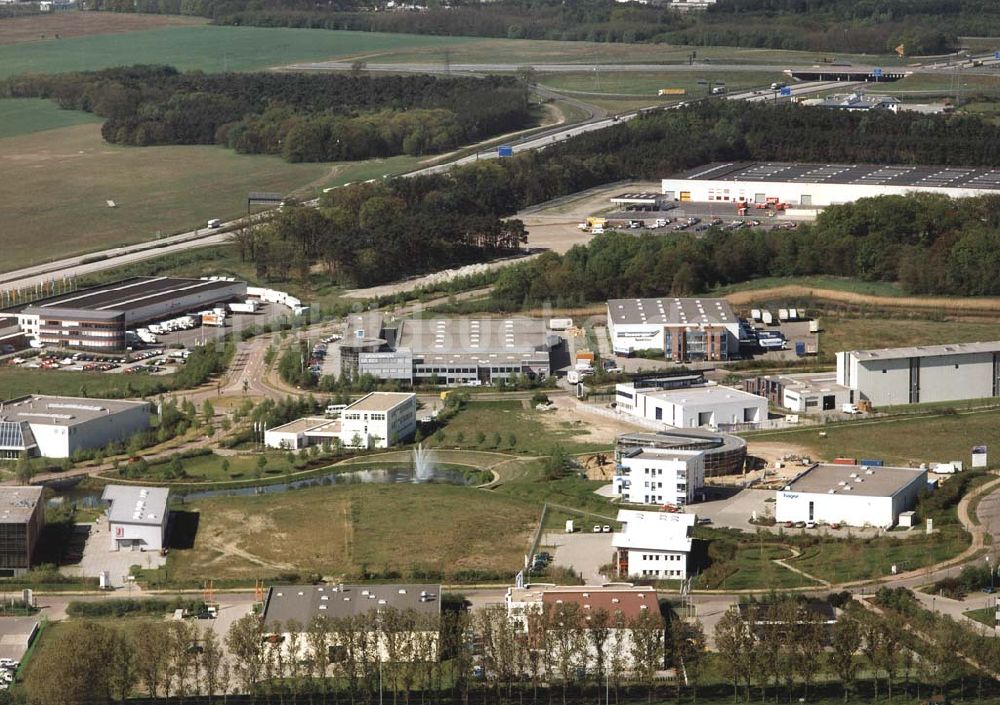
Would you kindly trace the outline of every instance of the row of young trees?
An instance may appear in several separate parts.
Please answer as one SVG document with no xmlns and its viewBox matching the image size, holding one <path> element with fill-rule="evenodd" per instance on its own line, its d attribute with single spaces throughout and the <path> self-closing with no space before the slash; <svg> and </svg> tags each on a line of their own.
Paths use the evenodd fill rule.
<svg viewBox="0 0 1000 705">
<path fill-rule="evenodd" d="M 904 42 L 910 55 L 940 53 L 955 47 L 959 35 L 982 35 L 1000 28 L 1000 14 L 994 4 L 984 0 L 945 0 L 941 2 L 890 0 L 874 3 L 863 0 L 808 2 L 801 0 L 721 0 L 704 13 L 682 13 L 669 8 L 616 3 L 611 0 L 586 0 L 569 4 L 548 0 L 504 0 L 488 3 L 475 1 L 450 3 L 448 7 L 431 6 L 420 12 L 371 12 L 369 8 L 383 4 L 353 0 L 338 0 L 321 7 L 295 0 L 89 0 L 94 9 L 128 12 L 153 12 L 207 16 L 221 24 L 298 27 L 425 34 L 607 42 L 655 42 L 702 45 L 728 45 L 837 52 L 885 53 Z"/>
<path fill-rule="evenodd" d="M 167 66 L 136 66 L 83 73 L 20 76 L 7 81 L 0 91 L 4 96 L 52 98 L 64 109 L 83 110 L 107 118 L 101 132 L 108 142 L 141 146 L 161 144 L 223 144 L 243 153 L 280 154 L 292 162 L 358 160 L 402 154 L 417 155 L 449 149 L 487 136 L 520 128 L 530 121 L 527 89 L 512 77 L 442 78 L 426 75 L 372 77 L 363 75 L 247 73 L 226 74 L 182 73 Z"/>
<path fill-rule="evenodd" d="M 391 697 L 393 703 L 403 700 L 469 702 L 471 692 L 492 692 L 498 702 L 508 702 L 530 690 L 536 703 L 544 691 L 550 704 L 557 698 L 565 705 L 589 687 L 613 688 L 616 701 L 632 686 L 643 683 L 652 694 L 658 674 L 668 662 L 685 667 L 694 681 L 704 653 L 704 639 L 699 627 L 675 622 L 669 633 L 657 608 L 629 621 L 600 609 L 590 614 L 571 602 L 530 615 L 530 631 L 508 617 L 505 606 L 493 606 L 472 614 L 460 609 L 445 609 L 439 616 L 386 608 L 343 618 L 314 617 L 308 622 L 265 623 L 260 615 L 252 614 L 233 622 L 222 644 L 211 628 L 201 630 L 184 621 L 167 622 L 130 619 L 117 626 L 83 620 L 68 623 L 46 638 L 27 675 L 28 702 L 32 705 L 120 702 L 140 693 L 156 698 L 207 696 L 210 701 L 231 693 L 253 695 L 262 702 L 292 701 L 361 703 Z"/>
<path fill-rule="evenodd" d="M 776 700 L 783 695 L 789 702 L 798 693 L 801 701 L 810 701 L 810 689 L 822 682 L 832 680 L 841 687 L 845 703 L 857 701 L 868 695 L 877 701 L 883 688 L 890 701 L 895 687 L 902 685 L 907 696 L 921 697 L 921 690 L 947 694 L 957 683 L 960 698 L 964 696 L 966 678 L 976 677 L 981 699 L 985 683 L 994 681 L 1000 659 L 1000 644 L 993 636 L 983 636 L 945 616 L 923 610 L 911 592 L 903 588 L 881 588 L 872 600 L 873 607 L 865 608 L 846 593 L 829 596 L 843 610 L 832 625 L 802 597 L 769 597 L 764 605 L 753 601 L 724 615 L 715 627 L 714 636 L 720 664 L 737 700 L 752 701 L 756 688 L 763 703 L 771 693 Z"/>
</svg>

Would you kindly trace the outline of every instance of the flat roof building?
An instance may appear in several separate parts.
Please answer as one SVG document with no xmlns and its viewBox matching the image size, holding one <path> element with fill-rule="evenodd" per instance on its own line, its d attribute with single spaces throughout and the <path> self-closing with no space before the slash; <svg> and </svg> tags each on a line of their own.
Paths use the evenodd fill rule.
<svg viewBox="0 0 1000 705">
<path fill-rule="evenodd" d="M 340 413 L 340 418 L 335 420 L 322 417 L 304 417 L 274 428 L 265 430 L 264 441 L 267 447 L 294 450 L 338 440 L 342 445 L 351 447 L 382 448 L 392 447 L 411 438 L 416 430 L 416 395 L 412 393 L 373 392 L 346 406 Z"/>
<path fill-rule="evenodd" d="M 927 487 L 927 471 L 922 469 L 831 464 L 814 464 L 776 494 L 775 520 L 779 522 L 811 522 L 819 524 L 841 524 L 860 527 L 868 526 L 890 528 L 896 524 L 900 513 L 914 508 L 919 491 Z"/>
<path fill-rule="evenodd" d="M 30 456 L 41 456 L 51 458 L 66 458 L 81 450 L 103 448 L 110 443 L 123 442 L 134 434 L 148 430 L 150 426 L 151 403 L 146 402 L 38 395 L 29 395 L 0 403 L 0 457 L 14 458 L 25 452 Z"/>
<path fill-rule="evenodd" d="M 836 378 L 837 384 L 854 391 L 855 401 L 864 400 L 875 406 L 887 406 L 984 398 L 1000 396 L 1000 341 L 946 344 L 884 349 L 845 351 L 836 353 L 837 367 Z"/>
<path fill-rule="evenodd" d="M 683 507 L 693 503 L 705 481 L 705 460 L 703 451 L 644 448 L 637 448 L 626 454 L 616 465 L 616 473 L 613 479 L 613 488 L 623 501 L 632 504 L 647 504 L 677 507 Z"/>
<path fill-rule="evenodd" d="M 768 418 L 767 399 L 731 387 L 712 385 L 669 390 L 640 388 L 633 384 L 617 384 L 616 389 L 616 408 L 620 411 L 646 420 L 659 422 L 675 428 L 697 428 L 730 429 L 760 423 Z"/>
<path fill-rule="evenodd" d="M 124 280 L 49 297 L 6 311 L 17 316 L 18 323 L 25 335 L 47 345 L 109 352 L 126 348 L 126 329 L 140 323 L 168 317 L 216 303 L 246 299 L 247 283 L 216 279 L 187 279 L 167 277 L 135 277 Z"/>
<path fill-rule="evenodd" d="M 799 414 L 804 414 L 842 411 L 845 404 L 854 404 L 854 391 L 838 383 L 836 372 L 822 372 L 801 374 L 780 374 L 761 376 L 744 380 L 744 391 L 765 397 L 773 404 Z"/>
<path fill-rule="evenodd" d="M 383 584 L 361 585 L 340 584 L 336 585 L 291 585 L 269 587 L 261 615 L 268 633 L 285 635 L 282 644 L 287 648 L 289 622 L 297 622 L 302 635 L 314 617 L 324 617 L 333 621 L 351 618 L 366 619 L 363 627 L 376 632 L 380 624 L 378 615 L 391 609 L 414 616 L 414 622 L 402 638 L 410 641 L 411 648 L 390 650 L 384 633 L 378 632 L 376 649 L 364 656 L 381 662 L 397 660 L 399 651 L 407 651 L 407 661 L 422 662 L 438 660 L 438 635 L 440 631 L 441 586 L 437 584 Z M 300 638 L 298 658 L 309 658 L 312 648 L 307 639 Z M 343 647 L 338 641 L 339 633 L 332 630 L 330 647 L 333 651 Z"/>
<path fill-rule="evenodd" d="M 677 201 L 711 202 L 720 201 L 756 203 L 781 202 L 793 207 L 813 208 L 852 202 L 861 198 L 885 195 L 902 195 L 917 192 L 941 194 L 956 198 L 994 194 L 1000 191 L 1000 170 L 988 168 L 932 166 L 837 164 L 727 162 L 708 164 L 662 180 L 662 190 L 665 198 Z"/>
<path fill-rule="evenodd" d="M 743 471 L 747 453 L 747 445 L 745 440 L 737 436 L 698 429 L 685 429 L 684 431 L 634 432 L 619 435 L 616 439 L 615 458 L 617 464 L 631 452 L 637 449 L 696 450 L 703 454 L 706 477 L 739 473 Z"/>
<path fill-rule="evenodd" d="M 108 503 L 107 514 L 110 539 L 110 550 L 115 551 L 124 550 L 154 551 L 159 552 L 165 547 L 168 522 L 168 505 L 169 488 L 110 484 L 105 487 L 101 500 Z"/>
<path fill-rule="evenodd" d="M 619 577 L 626 578 L 630 576 L 674 580 L 687 580 L 691 552 L 693 544 L 692 533 L 697 517 L 693 514 L 627 510 L 619 510 L 617 520 L 623 527 L 621 532 L 614 534 L 612 544 L 616 551 L 616 568 Z"/>
<path fill-rule="evenodd" d="M 551 374 L 551 350 L 561 342 L 559 336 L 549 332 L 544 321 L 540 319 L 517 317 L 513 318 L 473 318 L 406 319 L 393 323 L 381 323 L 377 333 L 371 326 L 358 330 L 360 338 L 339 342 L 341 359 L 353 361 L 341 365 L 342 371 L 413 383 L 427 383 L 436 379 L 440 384 L 494 383 L 523 375 L 532 378 L 543 378 Z"/>
<path fill-rule="evenodd" d="M 628 355 L 638 351 L 652 350 L 661 351 L 666 357 L 678 362 L 694 360 L 727 360 L 739 350 L 739 320 L 726 299 L 664 297 L 658 298 L 615 299 L 607 302 L 608 326 L 615 354 Z"/>
<path fill-rule="evenodd" d="M 43 487 L 26 486 L 22 487 L 5 486 L 0 488 L 0 577 L 13 577 L 24 573 L 32 568 L 34 553 L 44 525 L 44 507 L 42 501 Z"/>
</svg>

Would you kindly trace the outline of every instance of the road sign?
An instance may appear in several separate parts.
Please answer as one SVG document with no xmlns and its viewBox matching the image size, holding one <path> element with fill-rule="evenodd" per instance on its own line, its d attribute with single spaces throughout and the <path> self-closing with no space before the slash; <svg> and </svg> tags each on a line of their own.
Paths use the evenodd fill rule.
<svg viewBox="0 0 1000 705">
<path fill-rule="evenodd" d="M 787 97 L 792 95 L 792 89 L 789 87 L 782 87 L 779 91 L 779 95 L 783 97 Z"/>
<path fill-rule="evenodd" d="M 874 68 L 873 73 L 876 78 L 879 78 L 883 76 L 883 69 L 879 67 L 875 67 L 877 68 Z"/>
<path fill-rule="evenodd" d="M 509 146 L 499 146 L 497 149 L 497 157 L 513 157 L 513 147 Z"/>
<path fill-rule="evenodd" d="M 994 54 L 994 58 L 997 60 L 1000 60 L 1000 51 L 996 51 Z"/>
</svg>

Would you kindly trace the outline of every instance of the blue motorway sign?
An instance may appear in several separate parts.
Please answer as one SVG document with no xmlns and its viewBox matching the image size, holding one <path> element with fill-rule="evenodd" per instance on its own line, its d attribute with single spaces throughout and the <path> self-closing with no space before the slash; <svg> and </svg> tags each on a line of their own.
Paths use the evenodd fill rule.
<svg viewBox="0 0 1000 705">
<path fill-rule="evenodd" d="M 883 76 L 883 72 L 882 68 L 876 67 L 878 68 L 874 68 L 873 73 L 875 77 L 881 77 Z"/>
<path fill-rule="evenodd" d="M 792 89 L 789 87 L 782 87 L 779 92 L 779 95 L 784 97 L 791 96 L 792 94 Z"/>
<path fill-rule="evenodd" d="M 513 147 L 509 146 L 499 146 L 497 149 L 497 153 L 498 157 L 509 157 L 513 156 Z"/>
</svg>

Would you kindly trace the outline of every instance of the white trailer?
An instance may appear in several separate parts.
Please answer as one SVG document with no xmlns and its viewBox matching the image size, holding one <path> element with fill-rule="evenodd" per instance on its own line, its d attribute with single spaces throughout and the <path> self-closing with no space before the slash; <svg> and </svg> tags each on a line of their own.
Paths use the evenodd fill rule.
<svg viewBox="0 0 1000 705">
<path fill-rule="evenodd" d="M 778 310 L 778 318 L 780 322 L 789 321 L 789 314 L 788 309 L 782 308 Z"/>
<path fill-rule="evenodd" d="M 552 318 L 549 322 L 549 327 L 551 330 L 558 331 L 565 330 L 573 326 L 573 320 L 570 318 Z"/>
<path fill-rule="evenodd" d="M 761 310 L 755 308 L 751 310 L 751 317 L 753 321 L 757 322 L 761 322 Z"/>
<path fill-rule="evenodd" d="M 258 302 L 255 300 L 249 299 L 241 303 L 230 303 L 228 306 L 229 311 L 233 313 L 242 313 L 253 314 L 257 312 L 258 306 Z"/>
<path fill-rule="evenodd" d="M 766 310 L 762 310 L 761 315 L 761 319 L 764 324 L 769 326 L 774 324 L 774 320 L 772 315 L 770 311 Z"/>
</svg>

